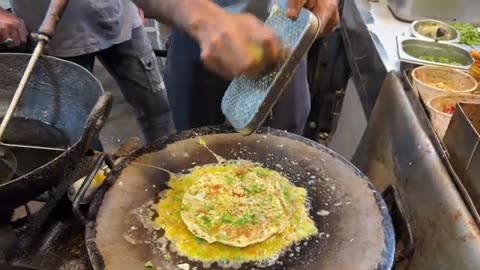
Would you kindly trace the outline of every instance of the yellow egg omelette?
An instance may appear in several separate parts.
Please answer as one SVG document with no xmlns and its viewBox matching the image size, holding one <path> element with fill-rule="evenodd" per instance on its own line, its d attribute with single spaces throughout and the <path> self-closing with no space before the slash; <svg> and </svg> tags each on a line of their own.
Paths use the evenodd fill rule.
<svg viewBox="0 0 480 270">
<path fill-rule="evenodd" d="M 230 262 L 241 263 L 255 261 L 264 261 L 277 257 L 293 243 L 306 239 L 318 232 L 313 220 L 309 217 L 306 205 L 307 192 L 304 188 L 296 187 L 278 172 L 264 168 L 247 161 L 232 161 L 224 163 L 210 164 L 193 168 L 188 174 L 171 176 L 167 189 L 162 195 L 157 207 L 158 216 L 154 222 L 165 231 L 165 237 L 170 240 L 178 253 L 192 260 L 209 263 L 214 262 Z"/>
</svg>

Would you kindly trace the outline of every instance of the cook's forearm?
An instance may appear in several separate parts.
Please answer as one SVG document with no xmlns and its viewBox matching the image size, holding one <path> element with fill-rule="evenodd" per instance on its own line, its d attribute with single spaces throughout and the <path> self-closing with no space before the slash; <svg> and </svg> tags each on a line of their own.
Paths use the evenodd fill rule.
<svg viewBox="0 0 480 270">
<path fill-rule="evenodd" d="M 219 16 L 223 16 L 225 12 L 222 8 L 213 3 L 209 0 L 131 0 L 134 2 L 144 11 L 146 17 L 154 18 L 165 23 L 173 25 L 186 31 L 196 38 L 199 39 L 206 27 L 214 26 Z"/>
</svg>

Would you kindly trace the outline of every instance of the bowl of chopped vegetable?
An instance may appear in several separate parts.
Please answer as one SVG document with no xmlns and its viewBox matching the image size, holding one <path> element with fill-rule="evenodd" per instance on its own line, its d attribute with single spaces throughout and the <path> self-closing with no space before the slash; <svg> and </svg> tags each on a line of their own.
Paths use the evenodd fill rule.
<svg viewBox="0 0 480 270">
<path fill-rule="evenodd" d="M 424 39 L 412 38 L 405 38 L 401 36 L 397 36 L 398 54 L 401 64 L 401 68 L 410 68 L 411 66 L 428 65 L 432 65 L 448 67 L 459 69 L 467 71 L 474 61 L 468 50 L 463 46 L 452 43 L 446 43 L 430 41 Z"/>
<path fill-rule="evenodd" d="M 447 67 L 435 66 L 422 66 L 414 69 L 412 73 L 413 81 L 413 86 L 418 92 L 425 103 L 426 103 L 433 98 L 439 96 L 451 94 L 466 94 L 471 93 L 477 89 L 478 83 L 473 77 L 466 73 L 459 70 Z"/>
<path fill-rule="evenodd" d="M 457 103 L 463 103 L 480 104 L 480 96 L 476 95 L 468 94 L 456 94 L 454 95 L 449 95 L 439 96 L 434 98 L 429 101 L 427 105 L 431 121 L 434 129 L 437 133 L 442 140 L 444 136 L 456 107 Z"/>
<path fill-rule="evenodd" d="M 452 24 L 452 25 L 460 34 L 460 38 L 459 43 L 462 44 L 470 46 L 479 46 L 480 44 L 480 33 L 479 28 L 475 26 L 472 24 L 465 22 L 457 22 Z"/>
<path fill-rule="evenodd" d="M 410 31 L 413 36 L 417 38 L 433 41 L 445 42 L 458 43 L 460 39 L 460 35 L 458 31 L 452 26 L 446 23 L 440 21 L 434 20 L 417 20 L 412 23 L 410 27 Z"/>
</svg>

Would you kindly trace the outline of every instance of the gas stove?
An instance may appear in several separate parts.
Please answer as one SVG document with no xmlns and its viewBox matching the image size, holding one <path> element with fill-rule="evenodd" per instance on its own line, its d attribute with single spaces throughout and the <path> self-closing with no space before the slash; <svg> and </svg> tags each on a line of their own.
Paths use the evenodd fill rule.
<svg viewBox="0 0 480 270">
<path fill-rule="evenodd" d="M 92 157 L 85 157 L 77 168 L 73 171 L 65 174 L 65 179 L 55 189 L 44 194 L 39 198 L 20 208 L 15 210 L 15 217 L 11 218 L 9 222 L 0 220 L 0 269 L 4 270 L 39 269 L 77 270 L 92 269 L 89 260 L 85 244 L 84 229 L 83 225 L 76 221 L 71 210 L 72 204 L 66 195 L 68 187 L 76 180 L 87 173 L 93 161 Z"/>
</svg>

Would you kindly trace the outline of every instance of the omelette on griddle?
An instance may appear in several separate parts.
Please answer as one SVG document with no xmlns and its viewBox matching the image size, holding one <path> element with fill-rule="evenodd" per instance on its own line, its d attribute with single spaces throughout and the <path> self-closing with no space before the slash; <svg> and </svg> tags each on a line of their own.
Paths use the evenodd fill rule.
<svg viewBox="0 0 480 270">
<path fill-rule="evenodd" d="M 290 215 L 288 207 L 289 202 L 282 193 L 288 185 L 279 174 L 259 167 L 243 166 L 236 169 L 228 170 L 204 175 L 198 179 L 197 183 L 191 186 L 184 195 L 181 214 L 183 220 L 192 233 L 210 243 L 217 242 L 232 246 L 243 247 L 256 243 L 261 242 L 275 234 L 281 232 L 287 227 Z"/>
<path fill-rule="evenodd" d="M 292 244 L 318 233 L 313 220 L 309 217 L 306 205 L 307 193 L 305 189 L 295 186 L 279 173 L 246 161 L 232 161 L 227 163 L 213 164 L 196 167 L 188 174 L 173 176 L 168 183 L 169 188 L 162 195 L 157 207 L 158 216 L 155 221 L 165 232 L 165 237 L 171 241 L 175 250 L 190 259 L 205 262 L 242 262 L 267 260 L 277 257 Z"/>
</svg>

